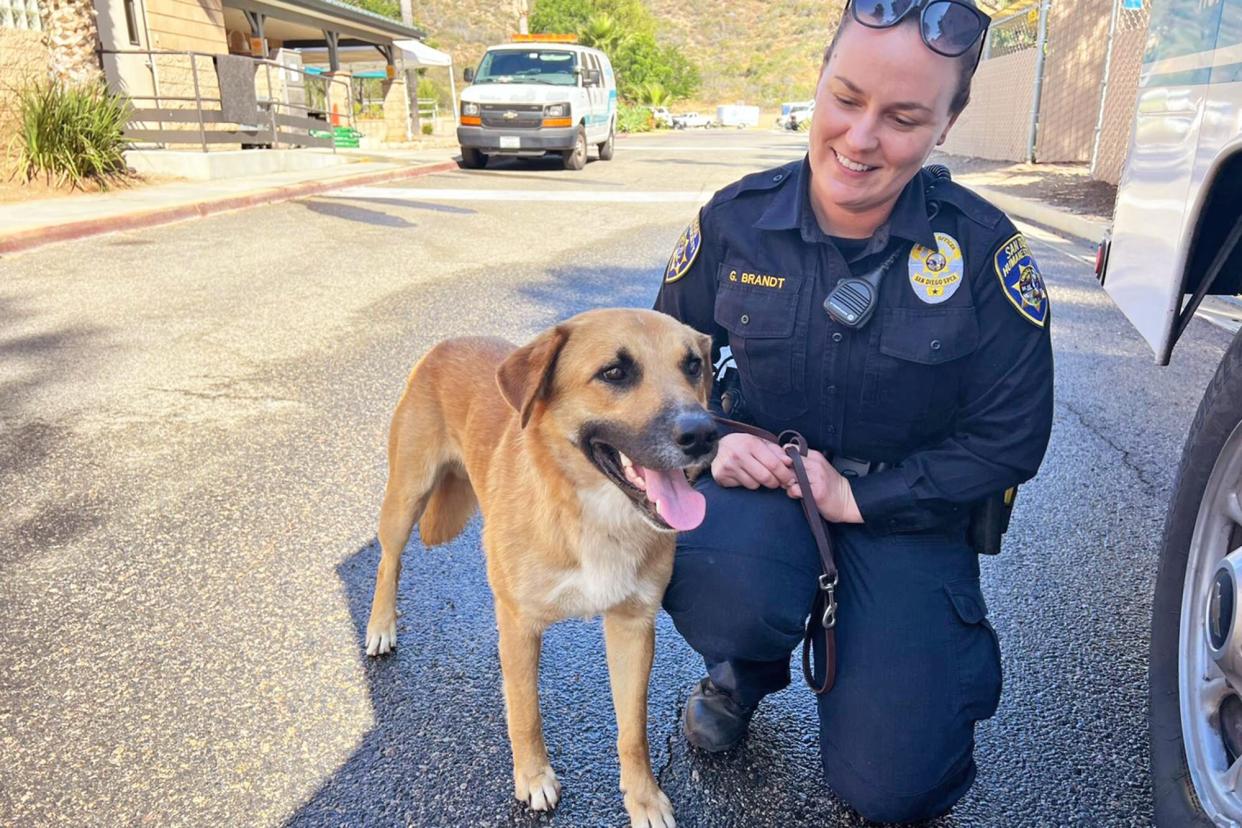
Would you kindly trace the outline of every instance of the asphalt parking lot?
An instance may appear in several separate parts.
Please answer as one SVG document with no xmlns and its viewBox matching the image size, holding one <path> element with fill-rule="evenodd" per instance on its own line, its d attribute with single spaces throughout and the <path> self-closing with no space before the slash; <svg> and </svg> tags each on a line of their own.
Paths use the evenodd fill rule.
<svg viewBox="0 0 1242 828">
<path fill-rule="evenodd" d="M 555 162 L 500 160 L 484 170 L 448 172 L 388 186 L 360 188 L 185 223 L 56 245 L 0 259 L 0 712 L 0 824 L 603 826 L 624 825 L 600 622 L 565 622 L 546 636 L 541 684 L 547 744 L 566 792 L 553 816 L 532 816 L 513 800 L 493 623 L 476 521 L 445 549 L 408 548 L 399 596 L 401 649 L 391 658 L 368 661 L 361 648 L 378 553 L 374 530 L 384 479 L 387 422 L 412 362 L 440 338 L 469 333 L 519 340 L 588 306 L 650 304 L 678 234 L 712 192 L 743 174 L 799 158 L 805 139 L 768 131 L 712 131 L 618 140 L 616 159 L 567 173 Z M 1043 472 L 1022 490 L 1004 555 L 983 561 L 985 595 L 1003 646 L 1006 690 L 997 715 L 978 729 L 979 777 L 973 790 L 939 826 L 1149 825 L 1146 711 L 1147 631 L 1159 533 L 1185 431 L 1229 334 L 1196 320 L 1169 368 L 1155 367 L 1150 351 L 1091 278 L 1093 250 L 1025 226 L 1051 289 L 1057 377 L 1056 425 Z M 701 665 L 661 615 L 649 706 L 653 762 L 682 826 L 851 826 L 861 821 L 822 788 L 812 694 L 797 684 L 763 703 L 745 747 L 715 758 L 688 750 L 676 721 Z"/>
</svg>

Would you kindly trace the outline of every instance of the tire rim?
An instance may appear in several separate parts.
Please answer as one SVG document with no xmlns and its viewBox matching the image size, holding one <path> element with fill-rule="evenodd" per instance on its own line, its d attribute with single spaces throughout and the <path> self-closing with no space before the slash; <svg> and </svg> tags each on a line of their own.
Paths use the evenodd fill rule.
<svg viewBox="0 0 1242 828">
<path fill-rule="evenodd" d="M 585 135 L 583 133 L 579 133 L 578 141 L 575 147 L 575 154 L 577 161 L 584 161 L 587 152 Z"/>
<path fill-rule="evenodd" d="M 1188 553 L 1180 619 L 1179 648 L 1179 691 L 1182 732 L 1188 769 L 1198 798 L 1207 816 L 1220 825 L 1242 826 L 1242 757 L 1230 763 L 1221 735 L 1220 706 L 1231 695 L 1242 695 L 1242 674 L 1228 674 L 1216 661 L 1209 650 L 1206 620 L 1213 581 L 1218 566 L 1237 546 L 1242 527 L 1242 423 L 1230 435 L 1213 468 L 1201 502 Z M 1242 648 L 1242 636 L 1234 625 L 1226 647 Z"/>
</svg>

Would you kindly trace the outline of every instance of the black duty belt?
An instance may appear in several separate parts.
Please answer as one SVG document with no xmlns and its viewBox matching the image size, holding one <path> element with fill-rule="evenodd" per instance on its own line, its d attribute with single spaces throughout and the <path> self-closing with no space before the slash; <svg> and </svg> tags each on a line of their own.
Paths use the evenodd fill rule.
<svg viewBox="0 0 1242 828">
<path fill-rule="evenodd" d="M 837 670 L 835 636 L 837 605 L 835 591 L 839 578 L 834 556 L 831 538 L 811 494 L 811 488 L 803 460 L 810 448 L 801 433 L 787 429 L 778 436 L 758 427 L 717 416 L 713 417 L 723 430 L 751 435 L 779 445 L 791 459 L 793 470 L 802 492 L 801 505 L 821 558 L 823 572 L 819 578 L 815 601 L 805 627 L 803 640 L 802 667 L 806 682 L 817 695 L 825 693 L 834 685 Z M 825 677 L 822 685 L 816 686 L 811 663 L 811 655 L 816 623 L 823 629 L 825 638 Z M 871 464 L 867 464 L 865 473 L 872 471 Z"/>
</svg>

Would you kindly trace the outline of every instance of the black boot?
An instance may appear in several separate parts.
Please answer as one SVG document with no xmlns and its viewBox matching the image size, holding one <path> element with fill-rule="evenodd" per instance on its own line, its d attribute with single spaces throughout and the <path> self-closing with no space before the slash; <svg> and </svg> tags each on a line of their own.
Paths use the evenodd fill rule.
<svg viewBox="0 0 1242 828">
<path fill-rule="evenodd" d="M 733 747 L 743 740 L 756 707 L 742 705 L 714 685 L 710 678 L 704 678 L 691 692 L 686 704 L 683 719 L 683 726 L 687 740 L 693 746 L 708 752 L 721 752 Z"/>
</svg>

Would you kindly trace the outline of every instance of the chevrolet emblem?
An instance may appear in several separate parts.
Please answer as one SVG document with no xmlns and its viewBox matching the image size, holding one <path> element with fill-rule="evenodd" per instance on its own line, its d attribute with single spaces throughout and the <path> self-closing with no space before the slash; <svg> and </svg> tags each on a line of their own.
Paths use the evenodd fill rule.
<svg viewBox="0 0 1242 828">
<path fill-rule="evenodd" d="M 502 117 L 506 120 L 513 120 L 518 117 L 518 113 L 514 111 L 510 110 L 504 112 Z"/>
</svg>

